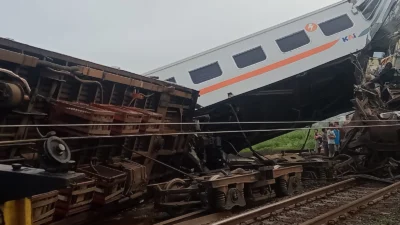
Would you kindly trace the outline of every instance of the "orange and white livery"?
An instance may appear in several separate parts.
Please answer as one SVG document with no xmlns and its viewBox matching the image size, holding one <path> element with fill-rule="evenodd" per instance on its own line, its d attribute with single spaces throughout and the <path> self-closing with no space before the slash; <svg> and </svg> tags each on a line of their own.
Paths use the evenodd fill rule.
<svg viewBox="0 0 400 225">
<path fill-rule="evenodd" d="M 146 76 L 156 76 L 160 79 L 176 83 L 180 85 L 199 90 L 201 95 L 197 102 L 203 106 L 209 106 L 227 98 L 227 94 L 231 93 L 236 96 L 287 78 L 314 68 L 363 49 L 372 39 L 376 33 L 394 9 L 398 9 L 398 0 L 367 0 L 349 1 L 345 0 L 295 19 L 286 22 L 209 50 L 174 63 L 145 73 Z"/>
<path fill-rule="evenodd" d="M 304 29 L 308 32 L 314 32 L 316 29 L 317 31 L 318 25 L 314 23 L 310 23 L 306 25 Z"/>
</svg>

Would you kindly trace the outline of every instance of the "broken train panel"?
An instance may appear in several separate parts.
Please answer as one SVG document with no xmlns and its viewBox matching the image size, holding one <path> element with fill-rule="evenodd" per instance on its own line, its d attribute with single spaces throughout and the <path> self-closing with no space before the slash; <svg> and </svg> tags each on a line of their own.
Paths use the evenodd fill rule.
<svg viewBox="0 0 400 225">
<path fill-rule="evenodd" d="M 375 53 L 369 60 L 365 70 L 365 78 L 363 84 L 354 86 L 354 99 L 352 100 L 355 110 L 345 127 L 347 127 L 345 138 L 342 143 L 341 149 L 341 153 L 352 156 L 351 160 L 345 160 L 348 162 L 343 170 L 354 172 L 366 171 L 370 173 L 379 173 L 380 176 L 390 176 L 397 167 L 400 156 L 399 152 L 400 142 L 399 129 L 398 124 L 400 120 L 399 108 L 400 76 L 400 46 L 399 31 L 391 35 L 389 48 L 384 51 Z M 393 166 L 388 169 L 389 164 Z M 352 163 L 352 167 L 347 166 Z"/>
</svg>

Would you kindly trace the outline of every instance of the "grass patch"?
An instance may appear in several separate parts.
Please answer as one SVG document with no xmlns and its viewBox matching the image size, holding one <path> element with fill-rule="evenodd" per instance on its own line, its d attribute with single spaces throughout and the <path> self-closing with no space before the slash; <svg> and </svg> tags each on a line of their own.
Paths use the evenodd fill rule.
<svg viewBox="0 0 400 225">
<path fill-rule="evenodd" d="M 282 150 L 300 150 L 303 145 L 307 135 L 308 131 L 309 130 L 296 130 L 283 135 L 282 135 L 266 141 L 257 144 L 253 146 L 254 151 L 255 150 L 270 150 L 271 152 L 272 153 L 279 152 Z M 314 133 L 314 129 L 312 129 L 310 133 L 310 136 L 306 144 L 305 149 L 314 149 L 315 143 L 313 137 Z M 247 148 L 242 151 L 251 151 Z"/>
</svg>

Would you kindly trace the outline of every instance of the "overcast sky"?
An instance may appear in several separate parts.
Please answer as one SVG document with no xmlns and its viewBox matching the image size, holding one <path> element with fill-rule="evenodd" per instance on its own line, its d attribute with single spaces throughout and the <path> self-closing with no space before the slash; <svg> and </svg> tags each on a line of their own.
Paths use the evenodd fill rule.
<svg viewBox="0 0 400 225">
<path fill-rule="evenodd" d="M 339 0 L 205 0 L 67 0 L 0 0 L 2 8 L 0 19 L 3 24 L 0 30 L 0 36 L 10 38 L 20 42 L 110 66 L 117 66 L 122 69 L 137 73 L 142 73 L 247 35 L 334 3 Z"/>
</svg>

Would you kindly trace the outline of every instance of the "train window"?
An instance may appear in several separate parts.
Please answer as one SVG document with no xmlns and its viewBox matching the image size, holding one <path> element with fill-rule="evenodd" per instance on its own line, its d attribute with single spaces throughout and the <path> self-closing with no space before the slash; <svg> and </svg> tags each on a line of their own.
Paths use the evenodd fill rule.
<svg viewBox="0 0 400 225">
<path fill-rule="evenodd" d="M 265 60 L 266 58 L 266 56 L 261 46 L 254 48 L 238 54 L 233 56 L 233 58 L 238 68 L 244 68 L 248 66 L 252 65 Z"/>
<path fill-rule="evenodd" d="M 356 4 L 356 8 L 360 11 L 361 11 L 361 12 L 365 10 L 366 6 L 372 2 L 370 1 L 375 1 L 373 0 L 363 0 L 365 1 L 360 1 L 360 3 L 357 2 Z"/>
<path fill-rule="evenodd" d="M 370 1 L 366 1 L 364 6 L 362 10 L 362 13 L 365 19 L 370 20 L 374 14 L 381 0 L 368 0 Z"/>
<path fill-rule="evenodd" d="M 218 63 L 219 62 L 215 62 L 211 64 L 197 69 L 189 72 L 191 78 L 194 84 L 198 84 L 209 80 L 220 76 L 222 75 L 222 71 Z"/>
<path fill-rule="evenodd" d="M 176 83 L 176 81 L 174 77 L 172 77 L 167 79 L 164 81 L 173 82 L 171 83 Z"/>
<path fill-rule="evenodd" d="M 350 28 L 353 26 L 353 23 L 346 13 L 343 15 L 321 23 L 320 22 L 319 26 L 321 30 L 324 34 L 326 36 L 330 36 Z"/>
<path fill-rule="evenodd" d="M 292 50 L 296 49 L 309 43 L 310 43 L 310 39 L 309 38 L 304 30 L 303 30 L 301 31 L 300 31 L 280 39 L 276 40 L 276 42 L 283 53 L 284 52 L 288 52 Z"/>
</svg>

